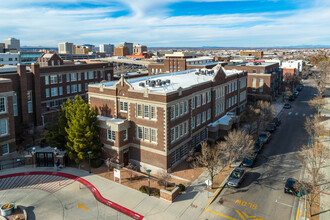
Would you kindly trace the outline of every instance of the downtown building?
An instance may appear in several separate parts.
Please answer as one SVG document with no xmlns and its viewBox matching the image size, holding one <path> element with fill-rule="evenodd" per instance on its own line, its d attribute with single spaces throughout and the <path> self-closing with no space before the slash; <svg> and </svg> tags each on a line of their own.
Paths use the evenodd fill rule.
<svg viewBox="0 0 330 220">
<path fill-rule="evenodd" d="M 118 165 L 126 165 L 131 162 L 141 169 L 164 170 L 169 171 L 185 159 L 189 151 L 199 145 L 201 141 L 211 139 L 216 140 L 219 133 L 218 129 L 224 126 L 228 129 L 229 123 L 223 124 L 223 119 L 229 115 L 240 115 L 245 108 L 246 98 L 247 72 L 235 70 L 225 70 L 220 65 L 211 70 L 204 69 L 200 70 L 196 69 L 160 75 L 136 78 L 127 80 L 123 77 L 117 81 L 89 85 L 88 93 L 90 105 L 98 111 L 100 123 L 100 137 L 103 144 L 103 156 L 107 158 L 116 156 Z M 210 126 L 213 132 L 207 132 Z"/>
<path fill-rule="evenodd" d="M 39 58 L 37 62 L 30 65 L 19 64 L 16 66 L 6 66 L 0 67 L 0 76 L 2 80 L 0 83 L 3 84 L 0 91 L 0 104 L 6 109 L 2 115 L 6 118 L 7 122 L 0 122 L 1 133 L 8 134 L 4 131 L 11 131 L 10 135 L 14 134 L 14 139 L 16 138 L 18 144 L 31 144 L 36 133 L 42 131 L 42 127 L 49 123 L 52 123 L 56 118 L 61 105 L 69 98 L 73 98 L 77 95 L 81 96 L 84 100 L 88 100 L 87 94 L 88 84 L 100 83 L 103 80 L 112 80 L 113 72 L 113 68 L 111 63 L 94 63 L 72 62 L 66 63 L 56 54 L 45 54 Z M 0 156 L 4 154 L 10 153 L 16 150 L 15 145 L 11 144 L 8 151 L 0 151 Z"/>
</svg>

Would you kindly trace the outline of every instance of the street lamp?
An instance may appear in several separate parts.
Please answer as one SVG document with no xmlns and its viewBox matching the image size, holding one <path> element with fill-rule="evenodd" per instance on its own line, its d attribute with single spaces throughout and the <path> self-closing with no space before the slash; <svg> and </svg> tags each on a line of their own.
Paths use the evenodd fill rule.
<svg viewBox="0 0 330 220">
<path fill-rule="evenodd" d="M 150 195 L 150 175 L 151 171 L 152 170 L 148 169 L 146 171 L 148 174 L 148 183 L 149 189 L 148 187 L 149 197 Z"/>
<path fill-rule="evenodd" d="M 90 156 L 92 152 L 93 151 L 89 151 L 87 152 L 89 156 L 89 173 L 91 173 L 91 160 Z"/>
<path fill-rule="evenodd" d="M 302 197 L 301 190 L 302 189 L 304 189 L 305 193 L 305 207 L 304 211 L 305 215 L 304 213 L 305 217 L 305 220 L 306 220 L 307 216 L 307 191 L 305 187 L 301 187 L 300 186 L 299 191 L 297 195 L 298 197 Z"/>
</svg>

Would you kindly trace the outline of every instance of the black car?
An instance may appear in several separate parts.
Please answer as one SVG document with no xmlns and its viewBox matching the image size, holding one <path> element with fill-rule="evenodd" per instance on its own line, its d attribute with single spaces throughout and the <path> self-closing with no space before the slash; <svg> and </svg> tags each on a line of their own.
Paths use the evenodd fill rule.
<svg viewBox="0 0 330 220">
<path fill-rule="evenodd" d="M 283 107 L 283 108 L 288 109 L 292 108 L 291 107 L 291 104 L 289 103 L 285 103 Z"/>
<path fill-rule="evenodd" d="M 269 123 L 267 128 L 266 131 L 271 132 L 271 133 L 275 131 L 276 129 L 276 124 L 272 122 L 273 123 Z"/>
<path fill-rule="evenodd" d="M 252 167 L 254 164 L 255 163 L 257 154 L 254 154 L 249 156 L 244 158 L 242 164 L 244 167 Z"/>
<path fill-rule="evenodd" d="M 284 191 L 284 193 L 292 194 L 293 195 L 297 195 L 297 191 L 294 187 L 294 185 L 297 181 L 296 180 L 292 178 L 288 178 L 285 184 Z"/>
<path fill-rule="evenodd" d="M 292 96 L 289 96 L 289 101 L 294 101 L 295 99 L 294 95 L 290 95 Z"/>
<path fill-rule="evenodd" d="M 258 140 L 257 140 L 254 145 L 254 149 L 253 149 L 255 153 L 259 153 L 262 149 L 263 145 L 263 143 Z"/>
</svg>

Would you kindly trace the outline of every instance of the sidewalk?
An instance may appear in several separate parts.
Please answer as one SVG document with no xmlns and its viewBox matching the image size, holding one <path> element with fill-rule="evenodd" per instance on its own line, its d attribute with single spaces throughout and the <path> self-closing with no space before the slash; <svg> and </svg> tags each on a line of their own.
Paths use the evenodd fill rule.
<svg viewBox="0 0 330 220">
<path fill-rule="evenodd" d="M 278 113 L 283 109 L 284 103 L 282 102 L 283 98 L 282 96 L 279 96 L 276 101 L 273 101 L 272 104 L 274 106 L 276 114 L 277 113 Z"/>
<path fill-rule="evenodd" d="M 90 174 L 83 170 L 68 167 L 61 170 L 61 172 L 78 176 L 88 181 L 96 187 L 104 198 L 105 198 L 137 213 L 144 216 L 144 219 L 190 219 L 188 220 L 197 219 L 201 215 L 204 209 L 213 195 L 213 194 L 203 189 L 206 187 L 205 181 L 208 176 L 206 171 L 187 188 L 185 193 L 179 196 L 173 203 L 151 196 L 149 196 L 133 189 L 106 179 L 95 174 Z M 25 166 L 12 169 L 8 169 L 0 171 L 0 175 L 22 172 L 39 171 L 56 171 L 56 169 L 51 167 L 40 167 L 36 168 L 31 166 Z"/>
</svg>

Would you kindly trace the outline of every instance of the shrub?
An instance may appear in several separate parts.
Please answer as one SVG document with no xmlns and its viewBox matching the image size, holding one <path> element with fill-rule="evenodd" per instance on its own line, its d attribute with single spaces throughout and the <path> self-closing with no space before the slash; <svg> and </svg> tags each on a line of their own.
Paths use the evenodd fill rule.
<svg viewBox="0 0 330 220">
<path fill-rule="evenodd" d="M 165 185 L 163 180 L 158 180 L 157 182 L 159 186 L 164 186 Z M 170 187 L 172 185 L 170 183 L 166 183 L 166 187 Z"/>
<path fill-rule="evenodd" d="M 185 191 L 186 187 L 182 184 L 181 183 L 177 186 L 179 187 L 179 191 L 181 192 Z"/>
<path fill-rule="evenodd" d="M 147 186 L 144 185 L 140 187 L 139 190 L 140 191 L 143 193 L 149 194 L 149 191 L 148 186 Z"/>
<path fill-rule="evenodd" d="M 160 194 L 160 189 L 154 189 L 153 194 L 154 196 L 158 196 L 159 198 Z"/>
<path fill-rule="evenodd" d="M 92 159 L 91 162 L 91 166 L 94 168 L 98 168 L 103 164 L 103 160 L 99 159 Z"/>
</svg>

